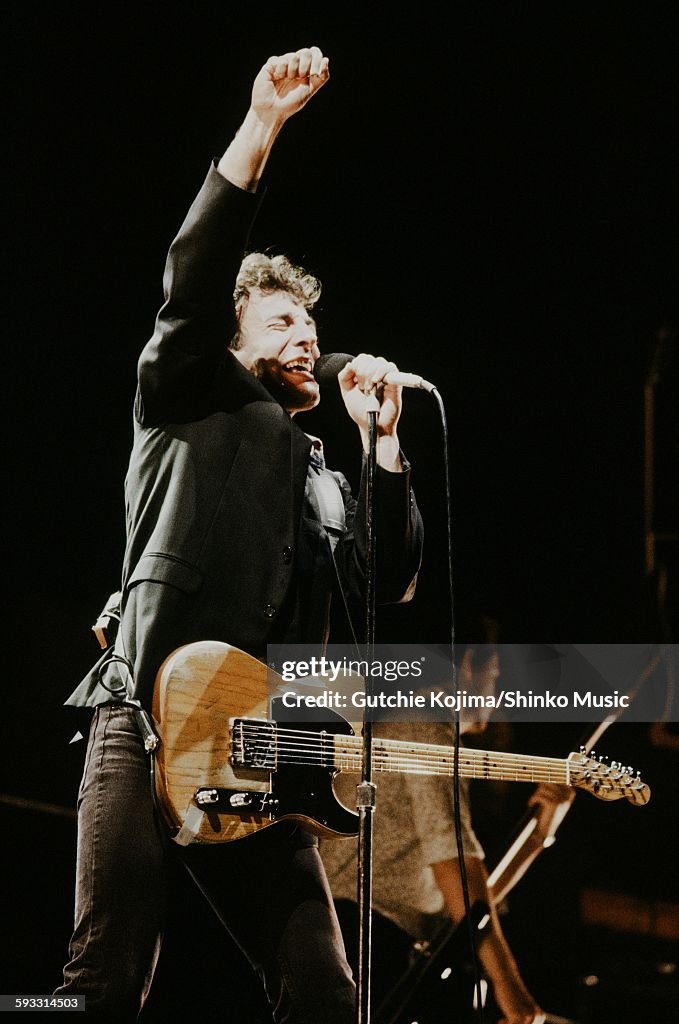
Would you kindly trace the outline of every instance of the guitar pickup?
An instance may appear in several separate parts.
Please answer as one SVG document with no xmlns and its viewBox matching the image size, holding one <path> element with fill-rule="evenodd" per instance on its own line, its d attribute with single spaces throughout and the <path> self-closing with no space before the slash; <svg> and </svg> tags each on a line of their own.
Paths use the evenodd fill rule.
<svg viewBox="0 0 679 1024">
<path fill-rule="evenodd" d="M 273 771 L 277 766 L 277 733 L 275 723 L 266 720 L 237 718 L 231 722 L 231 746 L 230 761 L 234 766 L 253 769 Z"/>
</svg>

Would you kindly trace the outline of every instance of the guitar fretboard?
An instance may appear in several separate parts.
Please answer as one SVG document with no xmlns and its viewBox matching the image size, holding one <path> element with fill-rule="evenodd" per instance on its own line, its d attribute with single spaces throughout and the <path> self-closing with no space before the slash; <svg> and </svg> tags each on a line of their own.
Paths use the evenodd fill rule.
<svg viewBox="0 0 679 1024">
<path fill-rule="evenodd" d="M 562 759 L 480 750 L 473 748 L 460 748 L 458 754 L 459 775 L 463 778 L 570 784 L 571 763 Z M 384 739 L 374 739 L 372 743 L 372 765 L 375 772 L 392 772 L 431 775 L 452 776 L 454 771 L 454 748 Z M 334 763 L 337 768 L 345 771 L 360 772 L 362 764 L 362 741 L 360 737 L 334 736 Z"/>
<path fill-rule="evenodd" d="M 246 720 L 237 725 L 234 740 L 236 757 L 239 762 L 272 770 L 285 765 L 317 765 L 349 772 L 361 772 L 363 756 L 363 742 L 362 737 L 301 730 L 270 723 Z M 460 747 L 458 754 L 458 771 L 461 778 L 572 784 L 571 775 L 579 767 L 568 760 Z M 374 771 L 426 775 L 453 776 L 455 768 L 455 752 L 453 747 L 381 738 L 372 741 L 372 766 Z"/>
</svg>

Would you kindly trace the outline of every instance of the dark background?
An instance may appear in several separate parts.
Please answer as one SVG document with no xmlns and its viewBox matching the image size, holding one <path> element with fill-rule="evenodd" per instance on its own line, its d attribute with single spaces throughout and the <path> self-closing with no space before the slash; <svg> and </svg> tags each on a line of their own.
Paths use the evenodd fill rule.
<svg viewBox="0 0 679 1024">
<path fill-rule="evenodd" d="M 286 127 L 269 163 L 267 196 L 251 242 L 292 256 L 325 282 L 318 318 L 324 351 L 376 351 L 436 382 L 445 401 L 451 444 L 456 611 L 461 629 L 479 608 L 499 618 L 506 642 L 622 642 L 664 638 L 643 573 L 643 387 L 661 331 L 669 334 L 656 393 L 656 529 L 676 532 L 679 525 L 677 390 L 677 55 L 669 5 L 473 5 L 452 14 L 447 4 L 420 4 L 406 13 L 386 5 L 345 5 L 334 11 L 262 4 L 235 14 L 224 4 L 156 4 L 100 7 L 8 5 L 3 55 L 9 63 L 5 307 L 7 501 L 4 807 L 8 947 L 0 991 L 47 992 L 57 983 L 70 928 L 74 830 L 72 819 L 47 810 L 74 806 L 82 756 L 60 704 L 98 653 L 89 629 L 105 597 L 117 587 L 124 541 L 122 484 L 130 445 L 136 361 L 160 305 L 164 254 L 214 155 L 221 154 L 246 110 L 252 78 L 268 55 L 316 43 L 331 57 L 331 81 L 313 103 Z M 673 975 L 658 975 L 657 962 L 676 962 L 677 950 L 630 934 L 591 935 L 578 912 L 583 886 L 608 888 L 647 900 L 676 901 L 676 750 L 653 743 L 646 727 L 617 724 L 605 739 L 606 751 L 643 769 L 655 797 L 644 811 L 578 796 L 558 841 L 514 892 L 507 924 L 526 978 L 547 1009 L 601 1022 L 668 996 Z M 418 594 L 409 606 L 381 611 L 377 636 L 441 643 L 448 631 L 442 444 L 435 406 L 423 394 L 408 392 L 401 428 L 428 534 Z M 208 994 L 187 992 L 197 933 L 206 935 L 206 962 L 230 997 L 257 1000 L 242 972 L 235 987 L 216 954 L 223 942 L 205 911 L 180 908 L 153 999 L 158 1013 Z M 330 396 L 306 424 L 324 435 L 332 464 L 357 477 L 357 438 Z M 478 802 L 489 855 L 519 818 L 528 793 L 519 787 Z M 554 726 L 507 738 L 525 751 L 563 755 L 580 740 L 583 730 Z M 670 621 L 676 621 L 676 544 L 660 552 L 670 569 Z M 578 980 L 593 973 L 602 980 L 589 989 Z"/>
</svg>

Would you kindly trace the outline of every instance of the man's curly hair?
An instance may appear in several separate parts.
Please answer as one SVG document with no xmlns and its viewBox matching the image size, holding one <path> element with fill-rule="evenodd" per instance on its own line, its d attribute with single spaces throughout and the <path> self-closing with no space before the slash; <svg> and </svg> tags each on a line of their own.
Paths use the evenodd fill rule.
<svg viewBox="0 0 679 1024">
<path fill-rule="evenodd" d="M 270 256 L 260 252 L 249 253 L 243 260 L 236 281 L 234 292 L 234 300 L 236 315 L 239 324 L 250 293 L 256 287 L 264 292 L 283 291 L 288 293 L 308 310 L 312 309 L 320 297 L 321 289 L 320 281 L 301 267 L 294 264 L 284 255 Z M 238 349 L 240 345 L 240 327 L 229 344 L 232 349 Z"/>
</svg>

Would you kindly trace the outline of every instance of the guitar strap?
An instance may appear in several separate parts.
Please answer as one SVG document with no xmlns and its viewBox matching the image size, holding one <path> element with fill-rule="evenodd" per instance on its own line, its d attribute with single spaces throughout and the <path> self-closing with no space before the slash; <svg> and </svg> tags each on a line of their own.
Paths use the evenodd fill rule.
<svg viewBox="0 0 679 1024">
<path fill-rule="evenodd" d="M 174 842 L 180 846 L 185 847 L 191 844 L 195 839 L 200 829 L 205 811 L 201 808 L 192 799 L 187 814 L 181 827 L 177 833 L 172 837 Z"/>
</svg>

